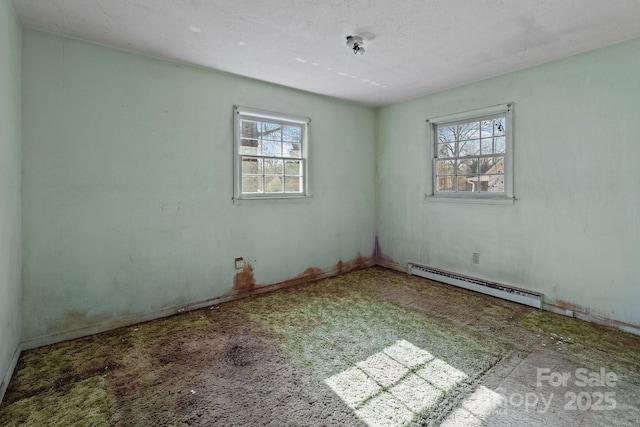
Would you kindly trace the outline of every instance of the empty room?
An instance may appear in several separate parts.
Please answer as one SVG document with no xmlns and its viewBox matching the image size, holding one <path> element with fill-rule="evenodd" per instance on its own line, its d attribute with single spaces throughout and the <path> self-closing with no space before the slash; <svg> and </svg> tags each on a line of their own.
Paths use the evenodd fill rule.
<svg viewBox="0 0 640 427">
<path fill-rule="evenodd" d="M 0 0 L 0 426 L 635 426 L 640 424 L 640 45 L 640 3 L 636 0 L 343 1 Z"/>
</svg>

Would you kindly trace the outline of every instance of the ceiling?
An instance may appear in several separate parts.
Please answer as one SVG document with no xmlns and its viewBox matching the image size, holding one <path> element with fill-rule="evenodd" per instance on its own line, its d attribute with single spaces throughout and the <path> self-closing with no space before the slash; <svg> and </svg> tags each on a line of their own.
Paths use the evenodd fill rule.
<svg viewBox="0 0 640 427">
<path fill-rule="evenodd" d="M 22 25 L 149 55 L 193 64 L 373 106 L 386 105 L 627 40 L 640 37 L 640 0 L 277 0 L 12 0 Z M 355 34 L 365 38 L 365 55 L 355 55 L 346 45 L 346 36 Z"/>
</svg>

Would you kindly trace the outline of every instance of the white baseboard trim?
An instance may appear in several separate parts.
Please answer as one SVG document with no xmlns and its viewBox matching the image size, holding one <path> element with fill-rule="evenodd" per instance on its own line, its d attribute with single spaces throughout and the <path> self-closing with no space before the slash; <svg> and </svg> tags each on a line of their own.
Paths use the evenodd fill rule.
<svg viewBox="0 0 640 427">
<path fill-rule="evenodd" d="M 7 390 L 12 377 L 20 355 L 21 353 L 21 345 L 18 345 L 14 352 L 14 353 L 7 370 L 1 380 L 0 385 L 0 403 L 3 399 L 6 391 Z"/>
</svg>

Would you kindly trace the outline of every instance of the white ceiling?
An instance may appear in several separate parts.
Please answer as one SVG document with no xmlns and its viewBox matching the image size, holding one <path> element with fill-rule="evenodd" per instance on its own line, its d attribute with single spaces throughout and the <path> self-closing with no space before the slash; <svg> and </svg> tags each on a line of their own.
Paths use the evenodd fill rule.
<svg viewBox="0 0 640 427">
<path fill-rule="evenodd" d="M 640 37 L 640 0 L 242 0 L 12 0 L 23 25 L 106 45 L 202 66 L 369 105 L 386 105 L 634 38 Z M 353 34 L 364 36 L 366 55 L 355 55 L 346 46 L 346 36 Z"/>
</svg>

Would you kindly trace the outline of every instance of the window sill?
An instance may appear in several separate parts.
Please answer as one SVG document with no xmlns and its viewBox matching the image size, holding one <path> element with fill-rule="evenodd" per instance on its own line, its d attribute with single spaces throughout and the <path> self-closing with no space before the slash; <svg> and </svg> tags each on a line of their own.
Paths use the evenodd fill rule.
<svg viewBox="0 0 640 427">
<path fill-rule="evenodd" d="M 253 197 L 239 198 L 233 197 L 232 200 L 233 205 L 255 204 L 288 203 L 304 203 L 309 201 L 313 197 L 310 195 L 305 195 L 301 196 L 282 196 L 260 197 Z"/>
<path fill-rule="evenodd" d="M 464 197 L 433 195 L 425 195 L 426 200 L 429 202 L 458 203 L 465 204 L 480 204 L 503 205 L 515 205 L 515 197 Z"/>
</svg>

